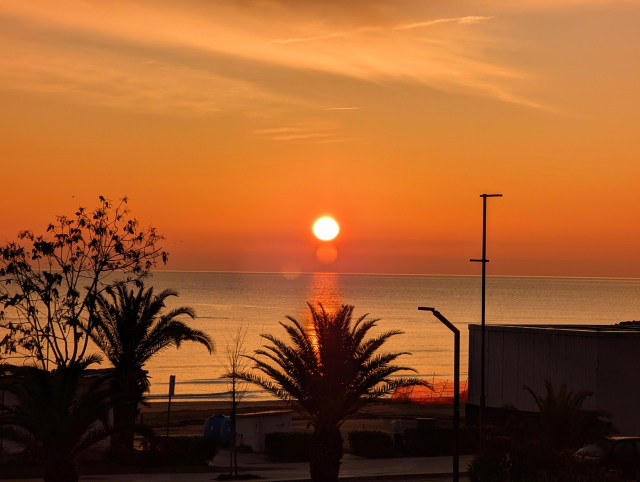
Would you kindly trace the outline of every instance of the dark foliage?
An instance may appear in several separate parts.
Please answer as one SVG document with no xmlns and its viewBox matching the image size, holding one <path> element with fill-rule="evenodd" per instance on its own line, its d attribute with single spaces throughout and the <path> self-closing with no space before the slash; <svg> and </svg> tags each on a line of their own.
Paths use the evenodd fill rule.
<svg viewBox="0 0 640 482">
<path fill-rule="evenodd" d="M 265 453 L 269 461 L 276 462 L 309 462 L 309 452 L 311 441 L 311 434 L 304 432 L 273 432 L 265 435 Z"/>
<path fill-rule="evenodd" d="M 611 425 L 601 420 L 607 417 L 606 412 L 582 409 L 583 402 L 594 393 L 587 391 L 583 391 L 575 393 L 567 389 L 566 385 L 562 385 L 559 392 L 555 391 L 548 379 L 545 383 L 546 392 L 544 396 L 536 394 L 530 387 L 524 387 L 534 399 L 540 413 L 539 418 L 532 423 L 530 418 L 522 418 L 518 426 L 524 433 L 546 445 L 552 451 L 563 456 L 572 456 L 576 450 L 586 445 L 602 442 L 611 432 Z"/>
<path fill-rule="evenodd" d="M 473 459 L 468 468 L 470 482 L 622 482 L 626 479 L 616 472 L 609 472 L 602 467 L 586 462 L 580 462 L 569 459 L 562 465 L 552 470 L 548 469 L 541 469 L 534 472 L 521 473 L 511 467 L 508 458 L 498 457 L 486 453 Z"/>
<path fill-rule="evenodd" d="M 75 482 L 78 478 L 75 467 L 76 457 L 88 448 L 112 434 L 112 428 L 107 418 L 112 404 L 112 393 L 105 377 L 98 377 L 92 380 L 83 378 L 87 373 L 87 367 L 99 360 L 97 356 L 91 356 L 84 360 L 73 362 L 66 366 L 61 366 L 51 372 L 33 366 L 3 366 L 0 387 L 16 397 L 18 404 L 14 406 L 5 406 L 4 437 L 23 445 L 34 464 L 40 464 L 46 466 L 45 482 Z"/>
<path fill-rule="evenodd" d="M 508 454 L 508 448 L 497 441 L 492 441 L 491 443 L 487 442 L 483 452 L 479 454 L 471 460 L 467 467 L 469 478 L 471 482 L 514 482 L 519 479 L 512 477 L 512 466 Z"/>
<path fill-rule="evenodd" d="M 116 276 L 123 282 L 138 282 L 146 276 L 159 257 L 166 263 L 167 255 L 158 245 L 163 238 L 152 228 L 142 229 L 126 208 L 126 197 L 116 206 L 101 196 L 99 206 L 91 212 L 81 208 L 72 217 L 58 216 L 55 222 L 49 225 L 45 235 L 37 235 L 30 231 L 19 232 L 18 240 L 0 247 L 0 301 L 4 310 L 11 309 L 16 315 L 7 316 L 4 311 L 0 311 L 0 326 L 4 336 L 0 340 L 0 355 L 19 355 L 31 360 L 42 368 L 65 365 L 84 358 L 88 345 L 87 333 L 91 331 L 91 317 L 95 299 Z"/>
<path fill-rule="evenodd" d="M 485 443 L 484 452 L 478 455 L 469 465 L 469 474 L 472 481 L 481 482 L 487 480 L 516 482 L 532 480 L 551 480 L 558 474 L 564 474 L 567 480 L 583 480 L 579 477 L 596 477 L 588 480 L 610 480 L 598 478 L 598 469 L 577 463 L 574 459 L 575 452 L 582 447 L 591 444 L 602 443 L 611 431 L 610 424 L 600 419 L 605 416 L 604 412 L 583 410 L 582 405 L 590 393 L 586 392 L 573 393 L 564 386 L 556 393 L 550 382 L 546 382 L 546 393 L 544 397 L 538 395 L 529 388 L 525 388 L 534 398 L 539 410 L 539 414 L 524 413 L 513 409 L 506 421 L 504 427 L 496 427 Z M 584 476 L 580 475 L 582 469 L 587 472 Z M 496 478 L 504 475 L 504 479 Z"/>
<path fill-rule="evenodd" d="M 379 431 L 351 431 L 348 435 L 349 445 L 351 450 L 355 455 L 367 458 L 378 459 L 395 457 L 397 454 L 394 442 L 392 438 L 389 434 Z"/>
<path fill-rule="evenodd" d="M 289 324 L 281 323 L 289 337 L 289 344 L 268 334 L 262 335 L 270 344 L 255 352 L 255 356 L 250 358 L 254 363 L 254 369 L 262 374 L 244 373 L 239 377 L 260 386 L 286 402 L 303 416 L 314 428 L 310 452 L 310 472 L 313 481 L 321 482 L 337 481 L 343 450 L 343 441 L 339 428 L 344 422 L 368 404 L 375 401 L 401 387 L 425 383 L 418 379 L 392 378 L 399 371 L 412 371 L 410 367 L 391 365 L 402 353 L 378 353 L 379 349 L 392 337 L 402 333 L 395 329 L 367 339 L 367 335 L 379 320 L 367 319 L 367 315 L 353 320 L 353 306 L 345 305 L 334 313 L 327 313 L 321 304 L 316 308 L 310 304 L 311 326 L 306 328 L 294 318 L 288 316 Z"/>
<path fill-rule="evenodd" d="M 218 475 L 215 480 L 221 481 L 244 480 L 258 480 L 264 478 L 258 475 L 250 474 L 241 474 L 231 475 L 226 473 Z"/>
<path fill-rule="evenodd" d="M 426 429 L 408 429 L 403 432 L 404 449 L 404 453 L 409 456 L 421 457 L 442 456 L 448 456 L 452 455 L 455 441 L 453 428 L 437 427 Z M 460 427 L 460 454 L 470 454 L 477 453 L 478 449 L 478 430 L 474 427 Z"/>
<path fill-rule="evenodd" d="M 207 466 L 210 461 L 212 461 L 219 451 L 219 446 L 216 440 L 209 437 L 197 436 L 183 436 L 179 437 L 153 437 L 147 440 L 143 446 L 144 450 L 137 456 L 137 461 L 140 465 L 156 467 L 183 466 Z"/>
<path fill-rule="evenodd" d="M 119 456 L 133 450 L 133 430 L 135 421 L 139 411 L 139 404 L 143 402 L 143 395 L 149 388 L 150 383 L 144 366 L 156 354 L 173 347 L 179 348 L 182 343 L 189 341 L 201 343 L 211 352 L 213 348 L 213 342 L 207 334 L 191 328 L 177 317 L 186 316 L 193 319 L 196 315 L 191 308 L 183 307 L 175 308 L 163 314 L 167 298 L 178 295 L 175 291 L 165 290 L 155 296 L 153 288 L 145 289 L 143 283 L 135 290 L 129 289 L 123 284 L 107 287 L 104 294 L 97 295 L 90 337 L 115 367 L 111 386 L 121 394 L 121 401 L 114 409 L 114 424 L 120 433 L 114 440 L 114 449 Z"/>
</svg>

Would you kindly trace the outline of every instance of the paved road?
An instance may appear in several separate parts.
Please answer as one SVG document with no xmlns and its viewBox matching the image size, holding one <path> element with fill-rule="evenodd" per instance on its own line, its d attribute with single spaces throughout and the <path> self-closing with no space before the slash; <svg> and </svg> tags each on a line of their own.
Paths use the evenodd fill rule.
<svg viewBox="0 0 640 482">
<path fill-rule="evenodd" d="M 345 481 L 391 481 L 395 482 L 438 481 L 452 480 L 452 457 L 426 457 L 383 459 L 376 460 L 366 459 L 346 454 L 342 462 L 340 474 Z M 258 475 L 267 481 L 300 481 L 309 480 L 309 463 L 268 463 L 264 454 L 239 454 L 238 460 L 240 472 Z M 129 474 L 82 476 L 81 481 L 124 482 L 209 482 L 217 477 L 217 473 L 207 472 L 208 473 L 174 474 Z M 229 452 L 221 452 L 213 462 L 219 468 L 228 464 Z M 464 471 L 472 456 L 461 456 L 460 466 Z M 22 479 L 21 482 L 29 482 L 36 479 Z M 467 477 L 461 477 L 462 481 L 467 481 Z"/>
</svg>

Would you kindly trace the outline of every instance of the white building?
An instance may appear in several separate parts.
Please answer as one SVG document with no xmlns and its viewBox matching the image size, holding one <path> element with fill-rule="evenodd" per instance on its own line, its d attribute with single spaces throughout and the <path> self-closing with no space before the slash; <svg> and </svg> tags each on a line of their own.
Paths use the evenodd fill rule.
<svg viewBox="0 0 640 482">
<path fill-rule="evenodd" d="M 273 432 L 291 432 L 292 426 L 292 411 L 265 411 L 263 412 L 240 414 L 236 416 L 237 445 L 250 445 L 255 452 L 263 452 L 265 449 L 265 434 Z"/>
<path fill-rule="evenodd" d="M 608 412 L 615 429 L 622 435 L 640 435 L 640 325 L 631 323 L 624 323 L 615 325 L 485 325 L 485 390 L 488 413 L 510 405 L 525 411 L 538 411 L 533 399 L 522 387 L 529 386 L 538 394 L 545 395 L 545 380 L 550 380 L 557 391 L 563 383 L 574 392 L 585 390 L 593 392 L 583 405 L 584 409 L 596 409 Z M 481 325 L 469 325 L 469 388 L 466 412 L 468 421 L 476 423 L 480 399 Z"/>
</svg>

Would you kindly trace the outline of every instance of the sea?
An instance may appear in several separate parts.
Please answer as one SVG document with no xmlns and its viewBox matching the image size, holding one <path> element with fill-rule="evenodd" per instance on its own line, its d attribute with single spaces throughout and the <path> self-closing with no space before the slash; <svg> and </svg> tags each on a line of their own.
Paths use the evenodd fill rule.
<svg viewBox="0 0 640 482">
<path fill-rule="evenodd" d="M 216 344 L 216 352 L 212 355 L 200 344 L 185 343 L 179 349 L 171 348 L 156 355 L 147 366 L 151 380 L 150 400 L 167 399 L 171 374 L 176 377 L 174 400 L 222 400 L 228 397 L 228 383 L 221 378 L 227 364 L 228 354 L 238 333 L 245 333 L 242 349 L 249 355 L 266 343 L 260 334 L 271 334 L 286 341 L 287 335 L 281 324 L 290 316 L 309 324 L 309 304 L 321 303 L 329 311 L 343 304 L 355 305 L 355 316 L 367 315 L 380 320 L 372 335 L 391 330 L 401 330 L 402 334 L 395 336 L 383 347 L 384 351 L 410 353 L 397 359 L 400 365 L 415 369 L 413 375 L 428 379 L 453 380 L 454 337 L 452 333 L 430 313 L 418 310 L 419 306 L 435 307 L 461 331 L 461 379 L 467 378 L 468 356 L 468 325 L 481 323 L 481 278 L 477 276 L 392 275 L 316 273 L 303 274 L 277 273 L 165 272 L 160 270 L 145 283 L 158 291 L 168 288 L 176 290 L 180 295 L 170 299 L 168 307 L 186 306 L 194 308 L 198 317 L 188 323 L 210 335 Z M 551 278 L 539 277 L 510 277 L 488 276 L 486 282 L 486 324 L 609 324 L 640 319 L 640 279 Z M 247 387 L 244 400 L 270 399 L 270 395 L 253 387 Z"/>
</svg>

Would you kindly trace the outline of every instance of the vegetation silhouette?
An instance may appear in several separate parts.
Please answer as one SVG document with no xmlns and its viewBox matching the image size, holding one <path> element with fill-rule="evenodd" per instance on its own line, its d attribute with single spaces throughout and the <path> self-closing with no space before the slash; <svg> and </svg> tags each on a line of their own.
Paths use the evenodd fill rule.
<svg viewBox="0 0 640 482">
<path fill-rule="evenodd" d="M 611 433 L 611 425 L 602 419 L 607 417 L 606 412 L 595 410 L 585 410 L 582 406 L 587 398 L 593 394 L 588 391 L 572 392 L 563 384 L 558 392 L 548 379 L 545 383 L 545 393 L 541 395 L 529 387 L 523 387 L 533 397 L 540 413 L 521 412 L 512 406 L 503 426 L 496 426 L 488 437 L 482 452 L 471 461 L 468 472 L 472 482 L 492 482 L 528 480 L 541 480 L 553 476 L 550 480 L 590 480 L 586 476 L 600 477 L 601 469 L 575 459 L 574 453 L 586 445 L 603 443 Z M 601 478 L 592 480 L 608 480 L 605 473 Z"/>
<path fill-rule="evenodd" d="M 231 429 L 230 452 L 230 468 L 229 477 L 239 477 L 238 471 L 237 452 L 237 410 L 245 395 L 249 386 L 247 382 L 239 378 L 239 374 L 247 370 L 252 362 L 247 357 L 245 342 L 249 326 L 245 327 L 241 321 L 235 333 L 227 342 L 225 351 L 226 359 L 218 359 L 225 371 L 221 378 L 227 381 L 228 388 L 231 401 L 231 413 L 230 417 Z"/>
<path fill-rule="evenodd" d="M 534 437 L 559 455 L 566 457 L 573 456 L 576 450 L 586 445 L 601 443 L 611 432 L 610 424 L 606 423 L 601 419 L 609 417 L 606 412 L 597 410 L 585 410 L 581 407 L 587 399 L 594 394 L 589 391 L 583 391 L 575 392 L 568 390 L 566 384 L 562 384 L 559 391 L 555 391 L 550 380 L 545 380 L 545 396 L 538 394 L 528 386 L 523 387 L 533 398 L 540 413 L 539 419 L 533 423 L 529 420 L 525 420 L 523 424 Z"/>
<path fill-rule="evenodd" d="M 153 288 L 145 289 L 144 284 L 140 284 L 138 290 L 130 289 L 124 284 L 117 284 L 106 289 L 104 294 L 99 294 L 96 299 L 90 337 L 114 366 L 112 388 L 121 394 L 121 400 L 114 408 L 114 426 L 119 432 L 112 440 L 112 449 L 115 454 L 125 456 L 133 451 L 133 428 L 139 412 L 139 406 L 144 400 L 144 393 L 149 390 L 150 384 L 145 365 L 152 357 L 165 350 L 174 347 L 179 348 L 183 342 L 191 341 L 204 345 L 211 353 L 214 349 L 214 343 L 208 335 L 201 331 L 192 329 L 184 322 L 177 319 L 182 316 L 194 319 L 195 313 L 192 308 L 184 307 L 174 308 L 163 314 L 168 298 L 179 295 L 174 290 L 164 290 L 155 296 Z"/>
<path fill-rule="evenodd" d="M 168 255 L 159 245 L 163 238 L 152 228 L 142 228 L 127 208 L 127 197 L 115 204 L 100 195 L 98 207 L 92 211 L 80 207 L 73 217 L 57 216 L 56 221 L 48 226 L 45 235 L 36 235 L 30 230 L 19 232 L 18 239 L 0 247 L 0 301 L 4 308 L 15 311 L 16 317 L 6 318 L 4 311 L 0 311 L 0 328 L 4 335 L 0 340 L 0 355 L 21 356 L 46 369 L 69 364 L 84 358 L 89 347 L 87 334 L 91 331 L 93 301 L 117 277 L 121 282 L 136 283 L 146 277 L 159 258 L 166 263 Z"/>
<path fill-rule="evenodd" d="M 83 360 L 75 361 L 50 371 L 34 366 L 3 365 L 0 369 L 3 375 L 0 381 L 0 388 L 14 395 L 19 403 L 11 406 L 2 406 L 4 412 L 4 437 L 23 445 L 35 463 L 42 463 L 45 467 L 44 482 L 76 482 L 78 477 L 75 467 L 75 460 L 80 453 L 113 433 L 113 428 L 109 422 L 109 412 L 113 404 L 113 392 L 109 386 L 107 376 L 99 376 L 82 383 L 89 366 L 100 361 L 99 355 L 90 355 Z"/>
<path fill-rule="evenodd" d="M 314 428 L 310 449 L 310 470 L 312 482 L 337 481 L 343 450 L 343 440 L 340 430 L 341 425 L 365 406 L 401 387 L 427 384 L 415 378 L 391 378 L 399 371 L 416 371 L 409 367 L 390 364 L 406 352 L 378 353 L 379 349 L 392 337 L 403 333 L 398 330 L 387 331 L 377 336 L 367 338 L 367 334 L 377 325 L 378 319 L 367 319 L 368 314 L 354 320 L 353 316 L 354 306 L 344 305 L 334 313 L 328 313 L 319 302 L 317 307 L 308 303 L 312 318 L 310 328 L 306 329 L 294 317 L 286 316 L 290 323 L 281 323 L 289 337 L 289 344 L 267 333 L 260 335 L 270 343 L 255 351 L 255 355 L 250 357 L 256 370 L 238 375 L 243 379 L 262 387 L 284 401 L 301 414 Z"/>
</svg>

